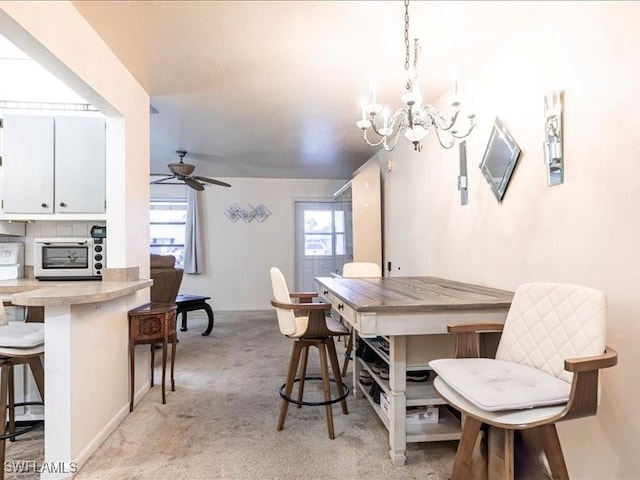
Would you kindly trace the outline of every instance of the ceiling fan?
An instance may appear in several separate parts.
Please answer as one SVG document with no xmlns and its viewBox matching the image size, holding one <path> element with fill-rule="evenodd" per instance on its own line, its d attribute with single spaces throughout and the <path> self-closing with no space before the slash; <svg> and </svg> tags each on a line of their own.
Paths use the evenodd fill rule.
<svg viewBox="0 0 640 480">
<path fill-rule="evenodd" d="M 205 177 L 192 175 L 195 169 L 195 165 L 188 164 L 183 162 L 184 157 L 188 154 L 183 150 L 176 151 L 180 159 L 179 163 L 172 163 L 168 164 L 168 167 L 172 174 L 172 175 L 151 182 L 151 184 L 159 184 L 175 178 L 176 179 L 185 182 L 189 187 L 199 191 L 204 190 L 203 182 L 226 187 L 231 187 L 230 184 L 217 180 Z"/>
</svg>

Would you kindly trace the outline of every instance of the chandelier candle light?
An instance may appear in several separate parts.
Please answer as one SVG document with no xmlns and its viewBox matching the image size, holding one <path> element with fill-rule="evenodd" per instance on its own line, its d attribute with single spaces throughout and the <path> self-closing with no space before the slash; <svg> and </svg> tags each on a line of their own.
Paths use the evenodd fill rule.
<svg viewBox="0 0 640 480">
<path fill-rule="evenodd" d="M 475 127 L 475 114 L 472 112 L 466 115 L 468 121 L 463 131 L 459 130 L 458 123 L 461 103 L 458 92 L 458 81 L 454 79 L 454 92 L 450 102 L 454 110 L 451 118 L 446 118 L 440 111 L 430 104 L 422 105 L 422 96 L 419 83 L 419 60 L 420 47 L 418 39 L 414 39 L 414 45 L 413 68 L 410 67 L 409 18 L 408 10 L 409 0 L 405 0 L 405 23 L 404 38 L 406 51 L 405 66 L 408 76 L 406 86 L 407 92 L 402 95 L 402 101 L 406 104 L 390 116 L 388 108 L 377 103 L 376 92 L 376 85 L 372 82 L 371 87 L 370 104 L 364 96 L 361 101 L 362 118 L 355 124 L 363 131 L 363 138 L 368 145 L 375 147 L 382 145 L 387 152 L 395 148 L 399 135 L 403 131 L 406 138 L 412 142 L 416 151 L 421 151 L 422 146 L 421 142 L 427 135 L 431 126 L 434 129 L 439 143 L 443 148 L 448 149 L 454 146 L 456 139 L 465 139 Z M 367 135 L 370 128 L 381 138 L 376 141 L 371 141 Z M 378 122 L 382 115 L 382 123 Z"/>
</svg>

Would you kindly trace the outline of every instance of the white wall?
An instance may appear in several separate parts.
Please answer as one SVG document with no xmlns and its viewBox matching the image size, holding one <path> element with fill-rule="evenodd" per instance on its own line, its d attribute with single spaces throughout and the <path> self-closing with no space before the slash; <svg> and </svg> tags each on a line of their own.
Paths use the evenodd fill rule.
<svg viewBox="0 0 640 480">
<path fill-rule="evenodd" d="M 130 267 L 140 265 L 142 277 L 148 277 L 149 109 L 149 96 L 126 69 L 70 2 L 22 2 L 0 1 L 0 30 L 4 36 L 55 75 L 103 113 L 107 120 L 107 223 L 109 230 L 109 262 L 111 267 Z M 103 317 L 94 335 L 120 339 L 119 348 L 94 349 L 90 361 L 75 360 L 67 399 L 71 398 L 72 431 L 60 438 L 45 435 L 46 461 L 77 461 L 80 466 L 128 412 L 128 397 L 127 358 L 127 310 L 149 298 L 147 290 L 110 303 L 108 318 Z M 96 378 L 96 365 L 100 366 L 99 376 L 117 379 L 107 390 L 92 390 L 82 382 L 83 378 Z M 73 405 L 86 399 L 87 395 L 96 395 L 100 398 L 99 415 L 89 409 L 74 410 Z M 148 371 L 142 368 L 137 383 L 138 389 L 148 382 Z M 51 458 L 56 442 L 63 446 L 65 457 Z M 138 363 L 148 359 L 147 349 L 138 351 Z M 52 405 L 52 412 L 62 405 Z"/>
<path fill-rule="evenodd" d="M 403 138 L 394 152 L 376 154 L 384 173 L 385 260 L 393 261 L 393 275 L 432 275 L 512 290 L 526 281 L 556 281 L 583 284 L 604 290 L 609 302 L 608 343 L 620 353 L 619 365 L 604 372 L 601 405 L 598 416 L 560 424 L 559 431 L 570 475 L 576 479 L 640 479 L 640 456 L 636 455 L 640 434 L 640 416 L 637 409 L 640 387 L 636 379 L 640 360 L 639 297 L 640 273 L 640 188 L 636 185 L 640 174 L 640 117 L 637 112 L 640 71 L 636 47 L 640 41 L 640 4 L 633 2 L 547 2 L 538 16 L 521 25 L 521 38 L 511 39 L 489 58 L 481 59 L 474 71 L 464 73 L 463 87 L 473 85 L 480 125 L 468 140 L 469 205 L 461 206 L 457 188 L 458 150 L 444 151 L 437 147 L 435 138 L 427 138 L 423 152 L 417 154 Z M 496 200 L 478 168 L 496 114 L 502 118 L 523 151 L 502 203 Z M 547 188 L 542 145 L 544 137 L 543 95 L 553 88 L 565 89 L 565 184 Z M 386 173 L 386 159 L 394 159 L 394 170 Z"/>
<path fill-rule="evenodd" d="M 294 284 L 294 200 L 332 199 L 333 193 L 345 184 L 345 180 L 258 179 L 252 178 L 226 178 L 222 180 L 232 184 L 231 188 L 208 186 L 201 194 L 201 201 L 204 237 L 203 241 L 205 272 L 199 275 L 185 275 L 181 287 L 180 292 L 211 296 L 213 310 L 253 310 L 270 309 L 271 286 L 268 272 L 271 266 L 277 266 L 282 270 L 290 286 Z M 233 203 L 240 206 L 264 204 L 273 212 L 262 224 L 254 220 L 248 223 L 239 220 L 233 224 L 222 212 Z M 153 195 L 171 188 L 158 185 L 152 191 Z M 181 186 L 175 192 L 179 194 Z"/>
</svg>

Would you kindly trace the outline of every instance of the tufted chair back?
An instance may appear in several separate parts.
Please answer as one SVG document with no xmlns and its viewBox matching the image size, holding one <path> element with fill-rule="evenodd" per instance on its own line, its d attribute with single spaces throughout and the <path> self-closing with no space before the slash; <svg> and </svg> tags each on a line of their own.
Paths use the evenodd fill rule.
<svg viewBox="0 0 640 480">
<path fill-rule="evenodd" d="M 517 290 L 507 317 L 496 355 L 496 359 L 527 365 L 543 371 L 568 382 L 572 381 L 572 373 L 564 369 L 564 359 L 603 354 L 605 350 L 607 305 L 605 295 L 594 289 L 576 285 L 552 283 L 528 283 L 520 286 Z"/>
</svg>

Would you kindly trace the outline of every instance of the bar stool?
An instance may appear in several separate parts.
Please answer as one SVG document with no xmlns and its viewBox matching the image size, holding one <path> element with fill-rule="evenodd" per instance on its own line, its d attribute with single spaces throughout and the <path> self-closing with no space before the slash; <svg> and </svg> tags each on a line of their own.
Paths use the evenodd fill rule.
<svg viewBox="0 0 640 480">
<path fill-rule="evenodd" d="M 272 306 L 276 308 L 278 323 L 281 333 L 294 340 L 286 381 L 279 391 L 282 401 L 277 430 L 283 430 L 289 402 L 302 406 L 325 406 L 329 439 L 334 439 L 334 430 L 332 404 L 340 402 L 344 414 L 348 414 L 346 399 L 349 394 L 349 388 L 343 384 L 333 337 L 349 333 L 342 324 L 325 315 L 332 304 L 310 303 L 316 293 L 290 293 L 282 272 L 274 266 L 271 270 L 273 294 Z M 302 400 L 305 380 L 322 380 L 324 401 L 320 402 L 308 402 Z M 306 375 L 308 349 L 312 346 L 318 348 L 321 368 L 321 377 Z M 337 397 L 331 398 L 330 382 L 335 382 L 337 387 Z M 291 398 L 293 387 L 298 382 L 298 400 Z M 329 375 L 327 356 L 335 376 L 332 380 Z M 306 313 L 306 316 L 296 316 L 296 310 Z M 300 377 L 295 379 L 298 366 L 300 364 Z M 297 298 L 300 303 L 292 303 L 291 298 Z"/>
<path fill-rule="evenodd" d="M 381 267 L 377 264 L 369 262 L 351 262 L 343 265 L 343 270 L 342 274 L 343 278 L 354 278 L 381 277 L 382 275 Z M 350 331 L 346 348 L 344 355 L 345 358 L 342 369 L 342 376 L 346 376 L 349 362 L 353 348 L 353 343 L 355 334 L 351 328 L 347 327 Z"/>
<path fill-rule="evenodd" d="M 150 344 L 151 360 L 151 387 L 154 387 L 154 364 L 155 348 L 158 343 L 162 342 L 163 353 L 162 364 L 162 403 L 166 405 L 165 384 L 165 378 L 168 341 L 172 342 L 171 371 L 171 391 L 175 391 L 174 372 L 177 339 L 176 330 L 176 316 L 177 306 L 173 304 L 156 302 L 151 302 L 138 307 L 128 312 L 129 320 L 129 345 L 130 367 L 130 412 L 133 411 L 135 388 L 135 344 Z"/>
<path fill-rule="evenodd" d="M 4 466 L 5 458 L 5 442 L 8 437 L 12 442 L 16 436 L 26 433 L 44 424 L 44 420 L 37 422 L 27 427 L 16 429 L 15 420 L 15 407 L 30 405 L 44 405 L 44 371 L 40 355 L 44 354 L 44 325 L 40 323 L 24 323 L 18 322 L 6 323 L 6 315 L 3 305 L 0 309 L 0 411 L 2 416 L 8 408 L 9 414 L 9 425 L 2 419 L 0 423 L 0 466 Z M 22 402 L 16 403 L 14 399 L 14 382 L 13 367 L 20 364 L 30 365 L 42 402 Z M 4 468 L 0 468 L 0 480 L 4 479 Z"/>
</svg>

